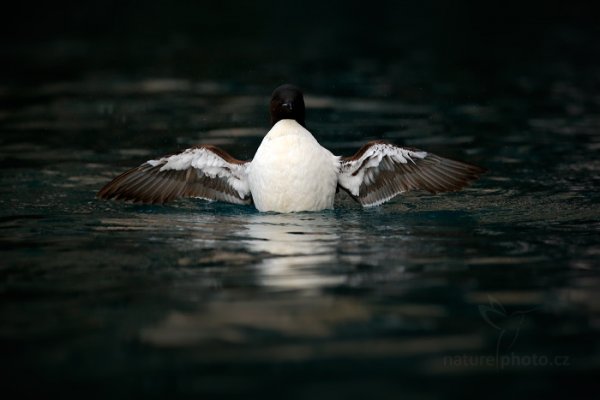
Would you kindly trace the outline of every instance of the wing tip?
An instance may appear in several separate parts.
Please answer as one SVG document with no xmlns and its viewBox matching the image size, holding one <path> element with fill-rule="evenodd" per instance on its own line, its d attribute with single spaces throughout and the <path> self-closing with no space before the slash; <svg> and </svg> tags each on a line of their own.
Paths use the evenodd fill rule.
<svg viewBox="0 0 600 400">
<path fill-rule="evenodd" d="M 161 196 L 151 196 L 146 193 L 137 193 L 133 190 L 119 184 L 118 177 L 117 177 L 101 188 L 96 194 L 96 199 L 108 201 L 118 201 L 133 204 L 162 205 L 173 199 L 168 198 L 164 198 Z"/>
<path fill-rule="evenodd" d="M 170 200 L 165 200 L 157 198 L 147 199 L 143 199 L 138 197 L 128 196 L 123 196 L 118 194 L 116 195 L 109 195 L 101 196 L 97 195 L 96 197 L 98 200 L 109 201 L 121 202 L 129 204 L 140 205 L 163 205 Z"/>
</svg>

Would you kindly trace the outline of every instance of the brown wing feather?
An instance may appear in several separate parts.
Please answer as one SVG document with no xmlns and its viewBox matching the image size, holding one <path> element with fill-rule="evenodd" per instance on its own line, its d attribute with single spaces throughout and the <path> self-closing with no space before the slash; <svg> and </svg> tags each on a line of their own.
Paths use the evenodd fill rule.
<svg viewBox="0 0 600 400">
<path fill-rule="evenodd" d="M 375 141 L 365 144 L 354 156 L 342 158 L 342 174 L 347 173 L 354 177 L 364 174 L 358 190 L 358 195 L 352 196 L 364 206 L 377 205 L 389 200 L 399 193 L 411 190 L 425 190 L 431 193 L 447 192 L 460 190 L 484 173 L 486 169 L 475 165 L 438 156 L 434 154 L 422 152 L 417 149 L 399 147 L 384 141 Z M 400 151 L 414 155 L 406 162 L 400 162 L 391 155 L 395 151 Z M 377 155 L 368 153 L 377 145 L 380 152 L 377 156 L 383 155 L 378 165 L 374 167 L 371 162 Z M 418 158 L 419 153 L 427 155 Z M 343 188 L 352 194 L 350 188 Z"/>
<path fill-rule="evenodd" d="M 122 200 L 136 203 L 155 204 L 160 204 L 184 197 L 198 197 L 210 200 L 219 200 L 237 204 L 251 204 L 252 200 L 249 194 L 243 196 L 230 185 L 226 177 L 212 176 L 207 175 L 200 169 L 191 166 L 185 169 L 171 169 L 161 170 L 168 161 L 168 157 L 160 159 L 158 163 L 146 163 L 122 173 L 107 184 L 98 192 L 97 197 L 104 199 Z M 202 146 L 197 148 L 210 151 L 227 163 L 237 166 L 245 164 L 247 162 L 237 160 L 221 149 L 211 146 Z"/>
</svg>

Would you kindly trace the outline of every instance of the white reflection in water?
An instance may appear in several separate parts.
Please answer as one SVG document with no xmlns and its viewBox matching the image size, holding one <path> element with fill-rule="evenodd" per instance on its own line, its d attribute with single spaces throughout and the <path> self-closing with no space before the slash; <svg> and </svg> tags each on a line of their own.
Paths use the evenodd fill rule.
<svg viewBox="0 0 600 400">
<path fill-rule="evenodd" d="M 265 258 L 256 266 L 259 280 L 262 285 L 280 288 L 316 288 L 341 283 L 345 278 L 340 276 L 327 275 L 323 269 L 315 266 L 336 262 L 335 248 L 340 238 L 336 218 L 332 215 L 325 215 L 316 214 L 257 214 L 250 217 L 246 226 L 245 234 L 250 237 L 243 242 L 252 253 L 266 253 Z"/>
<path fill-rule="evenodd" d="M 326 215 L 316 214 L 258 214 L 250 216 L 246 225 L 247 230 L 250 240 L 245 241 L 251 251 L 258 252 L 266 252 L 273 255 L 282 256 L 305 255 L 315 255 L 329 252 L 340 237 L 336 230 L 337 226 L 336 219 L 331 215 Z"/>
<path fill-rule="evenodd" d="M 257 214 L 229 216 L 201 213 L 197 215 L 132 214 L 131 218 L 104 218 L 101 226 L 95 229 L 102 231 L 132 231 L 159 232 L 155 240 L 168 240 L 181 252 L 187 254 L 191 249 L 202 250 L 201 259 L 194 260 L 186 256 L 180 258 L 183 266 L 194 262 L 199 265 L 216 262 L 227 265 L 243 263 L 247 269 L 253 268 L 257 282 L 262 286 L 278 289 L 295 289 L 310 290 L 338 284 L 346 280 L 345 276 L 333 273 L 329 267 L 340 263 L 336 251 L 341 239 L 339 221 L 333 213 L 287 214 Z M 227 244 L 236 244 L 235 248 L 228 248 Z M 246 251 L 239 252 L 240 243 Z"/>
</svg>

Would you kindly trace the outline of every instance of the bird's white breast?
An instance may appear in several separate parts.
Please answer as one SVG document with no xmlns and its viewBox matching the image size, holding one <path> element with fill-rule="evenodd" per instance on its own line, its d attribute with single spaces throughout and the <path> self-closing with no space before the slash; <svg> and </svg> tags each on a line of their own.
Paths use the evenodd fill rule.
<svg viewBox="0 0 600 400">
<path fill-rule="evenodd" d="M 339 159 L 326 149 L 322 147 L 308 131 L 294 120 L 281 120 L 275 124 L 263 140 L 255 155 L 248 170 L 248 180 L 254 203 L 259 211 L 289 212 L 298 211 L 314 211 L 332 208 L 336 191 L 339 168 Z"/>
</svg>

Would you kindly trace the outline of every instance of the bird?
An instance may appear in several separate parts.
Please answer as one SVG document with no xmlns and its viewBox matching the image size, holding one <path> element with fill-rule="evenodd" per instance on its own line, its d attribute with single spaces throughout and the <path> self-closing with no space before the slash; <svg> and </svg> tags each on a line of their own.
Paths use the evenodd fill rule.
<svg viewBox="0 0 600 400">
<path fill-rule="evenodd" d="M 194 146 L 178 153 L 150 160 L 117 176 L 98 191 L 97 198 L 148 204 L 161 204 L 187 197 L 245 205 L 253 205 L 260 212 L 287 213 L 333 209 L 335 196 L 342 189 L 364 207 L 375 207 L 387 202 L 401 193 L 413 190 L 424 190 L 433 194 L 460 190 L 485 173 L 486 169 L 476 165 L 439 156 L 420 149 L 400 146 L 384 140 L 374 140 L 364 144 L 353 156 L 337 156 L 319 144 L 306 127 L 305 118 L 306 110 L 302 91 L 294 85 L 284 84 L 273 91 L 270 102 L 271 128 L 264 137 L 252 160 L 246 161 L 237 159 L 219 147 L 207 144 Z"/>
</svg>

